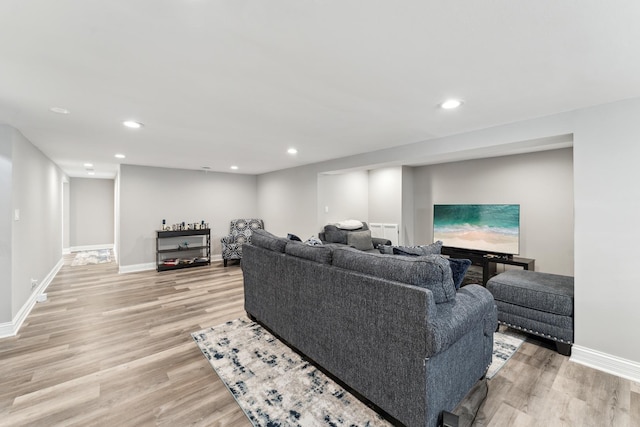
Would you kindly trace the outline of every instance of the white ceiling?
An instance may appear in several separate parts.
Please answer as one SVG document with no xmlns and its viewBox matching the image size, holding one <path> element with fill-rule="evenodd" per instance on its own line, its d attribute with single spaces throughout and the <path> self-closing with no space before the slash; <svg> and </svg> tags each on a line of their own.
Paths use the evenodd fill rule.
<svg viewBox="0 0 640 427">
<path fill-rule="evenodd" d="M 566 0 L 406 1 L 354 0 L 327 1 L 313 0 L 1 0 L 0 5 L 0 121 L 15 127 L 71 176 L 87 176 L 82 163 L 95 163 L 96 177 L 112 177 L 119 163 L 231 172 L 230 165 L 240 166 L 236 173 L 256 174 L 381 149 L 618 100 L 640 96 L 640 1 Z M 462 97 L 465 106 L 455 111 L 439 110 L 436 105 L 449 97 Z M 120 123 L 129 118 L 146 124 L 141 130 L 126 129 Z M 48 111 L 53 106 L 68 108 L 72 114 L 62 115 Z M 285 152 L 291 145 L 300 151 L 295 157 Z M 119 162 L 114 153 L 123 152 L 128 158 Z"/>
</svg>

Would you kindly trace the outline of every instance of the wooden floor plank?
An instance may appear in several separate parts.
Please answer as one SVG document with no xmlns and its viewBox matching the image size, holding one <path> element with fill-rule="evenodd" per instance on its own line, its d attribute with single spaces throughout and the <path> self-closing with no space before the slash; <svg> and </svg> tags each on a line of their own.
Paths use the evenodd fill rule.
<svg viewBox="0 0 640 427">
<path fill-rule="evenodd" d="M 210 266 L 158 273 L 154 271 L 118 275 L 116 263 L 71 267 L 72 256 L 66 256 L 64 265 L 47 290 L 48 300 L 35 306 L 16 337 L 0 339 L 0 426 L 84 426 L 88 425 L 250 427 L 251 423 L 191 339 L 190 333 L 244 316 L 242 274 L 237 262 L 223 268 L 221 261 Z M 530 338 L 498 374 L 487 382 L 488 388 L 476 387 L 478 395 L 469 395 L 460 405 L 466 410 L 460 426 L 468 426 L 475 415 L 475 426 L 640 426 L 640 385 L 572 362 L 557 353 L 552 343 Z"/>
</svg>

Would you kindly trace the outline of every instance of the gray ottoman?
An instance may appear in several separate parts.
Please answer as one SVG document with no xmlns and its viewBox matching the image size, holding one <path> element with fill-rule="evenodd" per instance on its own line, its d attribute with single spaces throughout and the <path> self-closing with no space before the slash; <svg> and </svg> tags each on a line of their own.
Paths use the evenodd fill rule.
<svg viewBox="0 0 640 427">
<path fill-rule="evenodd" d="M 486 287 L 493 294 L 498 311 L 498 319 L 501 324 L 555 341 L 557 350 L 561 355 L 570 355 L 574 336 L 573 315 L 574 277 L 523 270 L 509 270 L 491 278 L 487 283 Z"/>
</svg>

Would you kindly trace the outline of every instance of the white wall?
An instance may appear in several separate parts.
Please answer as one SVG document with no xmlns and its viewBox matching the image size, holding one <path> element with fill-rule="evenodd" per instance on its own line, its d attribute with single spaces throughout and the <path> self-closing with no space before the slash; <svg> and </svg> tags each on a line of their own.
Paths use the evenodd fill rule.
<svg viewBox="0 0 640 427">
<path fill-rule="evenodd" d="M 637 338 L 636 325 L 640 324 L 640 282 L 635 258 L 640 240 L 640 228 L 637 223 L 640 216 L 640 194 L 637 188 L 640 178 L 638 163 L 640 156 L 640 98 L 577 111 L 574 154 L 575 206 L 575 276 L 576 284 L 575 307 L 575 325 L 576 341 L 583 350 L 577 353 L 583 360 L 599 356 L 591 351 L 597 351 L 640 363 L 640 342 Z M 634 371 L 640 378 L 640 366 L 636 366 Z"/>
<path fill-rule="evenodd" d="M 277 235 L 285 236 L 289 233 L 295 234 L 304 240 L 312 236 L 316 237 L 321 228 L 318 217 L 318 178 L 319 168 L 315 165 L 305 166 L 259 175 L 257 179 L 258 199 L 258 208 L 259 216 L 265 220 L 265 229 Z"/>
<path fill-rule="evenodd" d="M 388 167 L 368 170 L 369 184 L 369 219 L 371 223 L 398 224 L 400 230 L 402 230 L 402 171 L 402 167 Z M 402 242 L 402 232 L 395 241 Z"/>
<path fill-rule="evenodd" d="M 125 165 L 121 165 L 119 176 L 119 192 L 120 196 L 119 211 L 120 234 L 119 239 L 119 264 L 121 270 L 155 268 L 155 246 L 156 230 L 159 230 L 163 219 L 169 224 L 184 222 L 188 223 L 204 221 L 210 224 L 211 234 L 212 255 L 220 257 L 221 251 L 220 238 L 229 233 L 230 219 L 258 217 L 256 177 L 248 175 Z M 265 227 L 269 228 L 269 223 L 265 222 Z"/>
<path fill-rule="evenodd" d="M 319 231 L 326 224 L 333 223 L 348 219 L 354 219 L 366 222 L 369 222 L 369 215 L 368 202 L 369 198 L 368 191 L 369 184 L 367 171 L 353 171 L 349 172 L 332 174 L 320 174 L 318 177 L 318 225 Z"/>
<path fill-rule="evenodd" d="M 109 247 L 114 244 L 114 179 L 70 178 L 69 214 L 70 220 L 70 245 L 73 250 L 82 250 L 83 248 L 100 246 Z"/>
<path fill-rule="evenodd" d="M 70 212 L 70 189 L 69 180 L 65 179 L 62 184 L 63 209 L 63 226 L 62 224 L 63 232 L 63 253 L 70 253 L 70 235 L 71 231 Z"/>
<path fill-rule="evenodd" d="M 120 239 L 120 168 L 118 165 L 118 171 L 114 180 L 114 245 L 113 250 L 115 261 L 119 263 Z"/>
<path fill-rule="evenodd" d="M 17 131 L 13 129 L 12 136 L 13 149 L 12 156 L 12 213 L 18 208 L 20 212 L 19 221 L 13 221 L 12 230 L 12 247 L 11 316 L 14 320 L 30 301 L 38 290 L 31 287 L 31 279 L 35 279 L 40 284 L 51 279 L 53 274 L 60 268 L 62 260 L 62 206 L 63 202 L 62 191 L 62 183 L 66 177 L 56 165 Z"/>
<path fill-rule="evenodd" d="M 12 237 L 12 223 L 13 219 L 12 204 L 12 129 L 7 126 L 0 125 L 0 181 L 3 185 L 0 185 L 0 324 L 12 321 L 11 299 L 12 255 L 11 247 Z"/>
<path fill-rule="evenodd" d="M 402 227 L 400 231 L 400 243 L 406 245 L 415 245 L 415 219 L 414 186 L 414 167 L 402 166 Z"/>
<path fill-rule="evenodd" d="M 434 204 L 520 204 L 520 256 L 534 258 L 536 271 L 567 275 L 573 275 L 574 262 L 573 203 L 573 171 L 572 148 L 442 164 L 414 168 L 414 201 L 417 214 L 415 237 L 417 245 L 433 242 L 433 226 L 432 217 Z"/>
</svg>

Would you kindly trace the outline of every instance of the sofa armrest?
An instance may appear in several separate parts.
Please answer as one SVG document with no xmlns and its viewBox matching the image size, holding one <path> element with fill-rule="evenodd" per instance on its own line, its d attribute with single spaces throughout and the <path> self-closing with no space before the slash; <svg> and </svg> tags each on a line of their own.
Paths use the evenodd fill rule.
<svg viewBox="0 0 640 427">
<path fill-rule="evenodd" d="M 372 237 L 373 248 L 377 249 L 379 245 L 390 245 L 393 243 L 389 240 L 384 238 Z"/>
<path fill-rule="evenodd" d="M 431 329 L 429 327 L 427 347 L 430 354 L 434 355 L 446 349 L 474 328 L 481 328 L 485 336 L 491 336 L 498 326 L 496 305 L 492 295 L 486 288 L 474 284 L 465 286 L 457 292 L 455 300 L 447 303 L 437 304 L 437 314 L 430 319 Z"/>
</svg>

